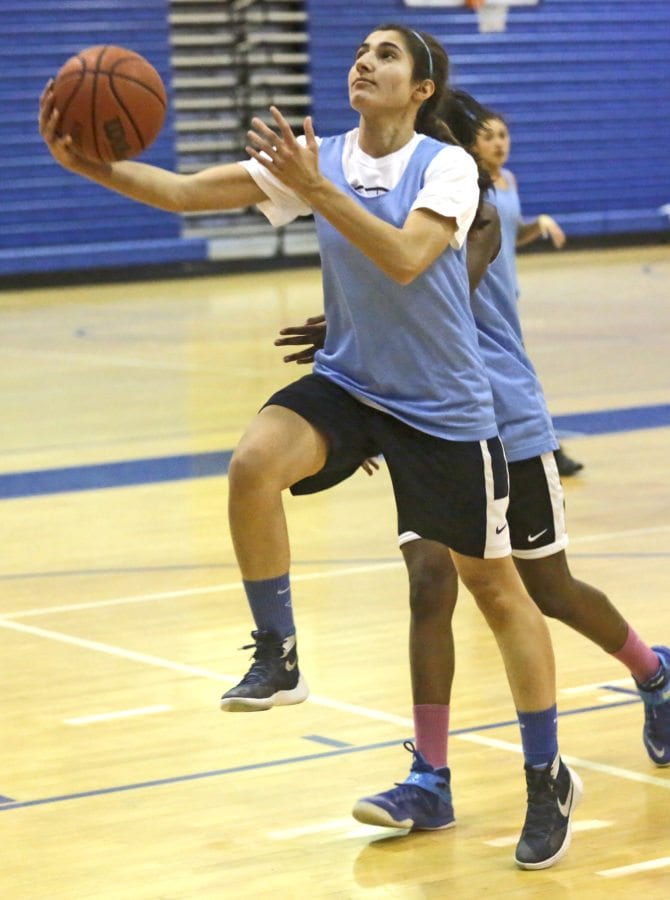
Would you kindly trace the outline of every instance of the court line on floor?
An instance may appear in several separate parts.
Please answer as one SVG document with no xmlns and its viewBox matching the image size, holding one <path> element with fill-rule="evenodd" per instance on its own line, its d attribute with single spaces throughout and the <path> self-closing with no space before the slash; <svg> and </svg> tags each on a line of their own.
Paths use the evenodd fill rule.
<svg viewBox="0 0 670 900">
<path fill-rule="evenodd" d="M 107 644 L 16 622 L 0 622 L 0 627 L 72 645 L 141 663 L 201 677 L 219 682 L 235 683 L 240 676 L 232 676 Z M 413 723 L 412 719 L 312 694 L 307 701 L 316 705 L 360 716 L 369 719 L 382 721 L 412 730 Z M 516 726 L 516 719 L 465 729 L 455 729 L 450 735 L 475 743 L 509 752 L 521 753 L 521 745 L 488 737 L 477 733 L 492 728 Z M 670 789 L 670 781 L 655 777 L 574 757 L 566 757 L 566 761 L 573 765 L 625 779 Z M 575 715 L 639 703 L 636 698 L 616 702 L 606 705 L 590 706 L 558 713 L 561 717 Z M 354 747 L 328 752 L 324 755 L 359 752 L 361 748 Z M 172 780 L 187 780 L 188 776 L 178 776 L 174 779 L 162 780 L 155 784 L 168 783 Z M 147 782 L 138 786 L 153 786 L 155 782 Z M 388 746 L 397 743 L 396 741 L 376 746 Z M 317 754 L 309 758 L 319 758 L 321 754 Z M 258 764 L 264 767 L 269 764 Z"/>
<path fill-rule="evenodd" d="M 242 581 L 237 581 L 213 585 L 115 598 L 50 607 L 41 607 L 0 614 L 0 620 L 40 616 L 55 613 L 102 608 L 110 606 L 157 601 L 236 590 L 244 591 Z M 330 569 L 312 573 L 291 574 L 291 583 L 352 575 L 365 574 L 372 572 L 403 567 L 405 563 L 401 560 L 390 561 L 338 569 Z"/>
<path fill-rule="evenodd" d="M 606 878 L 613 878 L 620 877 L 661 868 L 670 867 L 670 856 L 650 860 L 621 867 L 597 871 L 596 874 Z M 645 891 L 642 891 L 643 896 Z"/>
<path fill-rule="evenodd" d="M 56 631 L 13 621 L 4 621 L 0 618 L 0 628 L 3 628 L 109 655 L 139 663 L 234 685 L 239 679 L 239 675 L 230 675 L 125 648 Z M 306 701 L 315 705 L 345 713 L 413 729 L 413 719 L 311 693 Z M 617 706 L 640 702 L 636 696 L 633 700 L 616 701 L 609 706 Z M 605 710 L 609 704 L 601 703 L 588 709 Z M 560 715 L 569 715 L 571 711 L 565 711 Z"/>
<path fill-rule="evenodd" d="M 364 752 L 401 746 L 405 740 L 399 739 L 358 746 L 353 746 L 297 756 L 241 765 L 233 767 L 186 774 L 145 781 L 22 801 L 12 800 L 0 806 L 0 813 L 7 810 L 31 807 L 164 786 L 273 768 Z M 452 735 L 507 751 L 520 752 L 520 745 L 494 739 L 483 739 L 478 732 L 516 725 L 516 720 L 477 725 L 454 731 Z M 588 761 L 578 760 L 583 768 L 591 768 L 609 774 L 625 773 L 625 777 L 636 775 L 634 779 L 649 784 L 653 784 L 670 790 L 670 781 L 607 767 L 601 767 Z M 601 710 L 601 707 L 569 711 L 565 714 L 572 715 Z M 576 765 L 577 758 L 565 757 L 566 761 Z M 616 705 L 627 705 L 632 701 L 625 701 Z"/>
<path fill-rule="evenodd" d="M 111 721 L 133 717 L 156 714 L 170 711 L 174 708 L 168 705 L 163 704 L 138 708 L 121 710 L 113 712 L 94 714 L 70 718 L 62 720 L 66 724 L 76 726 Z"/>
<path fill-rule="evenodd" d="M 569 755 L 561 754 L 562 759 L 569 765 L 574 766 L 578 769 L 586 769 L 626 780 L 655 786 L 670 790 L 670 779 L 654 776 Z M 461 733 L 460 738 L 467 741 L 492 748 L 522 754 L 522 745 L 473 733 Z M 599 706 L 582 709 L 578 712 L 596 711 L 607 708 Z M 575 710 L 568 710 L 559 714 L 559 718 L 576 714 Z M 621 704 L 612 704 L 613 707 Z"/>
<path fill-rule="evenodd" d="M 40 607 L 23 610 L 12 611 L 0 614 L 0 620 L 18 619 L 80 610 L 101 608 L 118 605 L 150 602 L 236 590 L 242 590 L 242 581 L 236 581 L 212 585 L 136 595 L 50 607 Z M 329 569 L 317 572 L 291 574 L 292 583 L 351 575 L 365 574 L 371 572 L 404 567 L 404 561 L 398 560 L 337 569 Z M 643 536 L 670 531 L 670 524 L 640 529 L 631 529 L 594 535 L 587 535 L 571 539 L 571 545 L 623 537 Z"/>
</svg>

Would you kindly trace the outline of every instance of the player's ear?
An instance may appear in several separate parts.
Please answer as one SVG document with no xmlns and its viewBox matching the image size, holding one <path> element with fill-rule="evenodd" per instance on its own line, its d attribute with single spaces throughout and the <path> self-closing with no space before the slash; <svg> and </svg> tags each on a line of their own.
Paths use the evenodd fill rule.
<svg viewBox="0 0 670 900">
<path fill-rule="evenodd" d="M 414 90 L 415 97 L 422 103 L 426 102 L 435 92 L 435 83 L 430 79 L 425 79 L 418 83 Z"/>
</svg>

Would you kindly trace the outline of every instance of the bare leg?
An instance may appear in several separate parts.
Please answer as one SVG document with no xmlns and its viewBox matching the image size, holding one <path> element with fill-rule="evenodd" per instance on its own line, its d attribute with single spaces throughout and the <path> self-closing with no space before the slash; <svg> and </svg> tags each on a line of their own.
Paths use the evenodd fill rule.
<svg viewBox="0 0 670 900">
<path fill-rule="evenodd" d="M 275 578 L 289 571 L 290 561 L 289 543 L 281 492 L 292 484 L 320 470 L 325 462 L 328 450 L 326 439 L 298 414 L 281 406 L 268 406 L 263 409 L 248 427 L 233 455 L 229 471 L 229 523 L 236 556 L 243 579 L 253 581 Z"/>
<path fill-rule="evenodd" d="M 413 700 L 414 704 L 430 704 L 449 705 L 455 665 L 455 655 L 452 628 L 452 618 L 457 599 L 458 581 L 456 570 L 447 547 L 437 542 L 422 539 L 406 543 L 402 548 L 409 575 L 410 591 L 410 657 Z"/>
<path fill-rule="evenodd" d="M 538 559 L 521 559 L 515 558 L 514 562 L 529 593 L 544 615 L 557 619 L 579 632 L 609 653 L 615 653 L 624 645 L 628 632 L 628 624 L 604 593 L 592 586 L 575 579 L 569 569 L 565 552 L 561 551 L 551 556 Z"/>
<path fill-rule="evenodd" d="M 525 713 L 546 710 L 554 705 L 556 696 L 554 655 L 548 629 L 540 611 L 528 595 L 512 563 L 511 557 L 483 560 L 451 552 L 460 577 L 471 592 L 494 634 L 502 655 L 508 679 L 517 710 Z"/>
</svg>

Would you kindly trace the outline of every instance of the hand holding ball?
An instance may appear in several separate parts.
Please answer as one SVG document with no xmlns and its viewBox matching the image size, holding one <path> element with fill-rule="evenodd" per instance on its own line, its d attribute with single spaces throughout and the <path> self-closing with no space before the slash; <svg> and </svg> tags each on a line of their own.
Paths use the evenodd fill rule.
<svg viewBox="0 0 670 900">
<path fill-rule="evenodd" d="M 167 96 L 161 77 L 152 65 L 138 53 L 116 46 L 95 46 L 82 51 L 68 60 L 58 72 L 53 85 L 55 105 L 59 112 L 58 134 L 71 136 L 76 152 L 91 160 L 109 162 L 133 158 L 148 148 L 157 137 L 164 123 L 167 107 Z"/>
</svg>

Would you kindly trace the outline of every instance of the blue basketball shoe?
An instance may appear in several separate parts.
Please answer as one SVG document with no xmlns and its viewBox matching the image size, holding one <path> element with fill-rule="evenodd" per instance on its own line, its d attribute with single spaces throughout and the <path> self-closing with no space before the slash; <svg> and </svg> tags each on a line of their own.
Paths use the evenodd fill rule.
<svg viewBox="0 0 670 900">
<path fill-rule="evenodd" d="M 450 771 L 447 767 L 435 769 L 425 759 L 412 742 L 406 741 L 403 746 L 414 756 L 409 776 L 403 783 L 396 783 L 396 787 L 379 794 L 357 800 L 352 812 L 354 818 L 363 823 L 392 828 L 416 830 L 432 830 L 445 829 L 455 825 L 455 821 L 450 788 Z"/>
<path fill-rule="evenodd" d="M 295 634 L 282 639 L 272 631 L 257 630 L 252 632 L 253 644 L 246 645 L 241 649 L 254 649 L 253 662 L 248 672 L 238 684 L 222 695 L 219 708 L 227 712 L 250 712 L 270 709 L 274 706 L 298 704 L 307 699 L 309 692 L 308 686 L 298 669 L 298 660 Z"/>
<path fill-rule="evenodd" d="M 571 821 L 572 813 L 583 793 L 583 786 L 580 777 L 565 765 L 557 754 L 554 762 L 541 769 L 525 766 L 528 799 L 527 814 L 515 854 L 515 861 L 520 868 L 533 870 L 546 868 L 558 862 L 566 853 L 571 841 Z"/>
<path fill-rule="evenodd" d="M 657 766 L 662 767 L 670 766 L 670 648 L 662 646 L 651 647 L 659 657 L 661 664 L 658 674 L 643 684 L 637 686 L 645 707 L 645 723 L 643 729 L 643 741 L 649 757 Z"/>
</svg>

